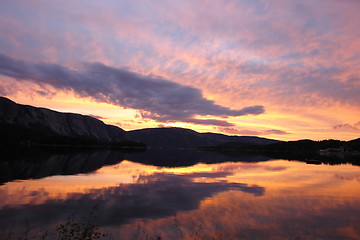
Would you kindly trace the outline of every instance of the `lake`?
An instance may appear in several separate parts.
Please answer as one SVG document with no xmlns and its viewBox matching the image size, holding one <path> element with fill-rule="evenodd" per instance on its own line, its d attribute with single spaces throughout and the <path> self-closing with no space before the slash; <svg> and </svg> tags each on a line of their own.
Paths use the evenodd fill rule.
<svg viewBox="0 0 360 240">
<path fill-rule="evenodd" d="M 71 217 L 80 222 L 92 213 L 91 219 L 109 239 L 155 239 L 159 236 L 163 239 L 333 239 L 360 239 L 360 167 L 351 164 L 327 165 L 313 160 L 309 162 L 280 159 L 273 159 L 259 155 L 248 155 L 228 156 L 212 152 L 178 151 L 160 151 L 160 150 L 133 154 L 107 151 L 64 154 L 40 154 L 33 156 L 1 160 L 0 211 L 0 239 L 15 239 L 19 236 L 37 236 L 46 233 L 49 239 L 57 239 L 58 233 L 55 229 Z"/>
</svg>

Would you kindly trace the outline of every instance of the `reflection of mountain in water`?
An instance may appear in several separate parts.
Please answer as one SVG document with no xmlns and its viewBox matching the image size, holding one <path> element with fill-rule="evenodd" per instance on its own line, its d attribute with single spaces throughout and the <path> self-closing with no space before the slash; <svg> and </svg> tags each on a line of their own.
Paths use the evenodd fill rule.
<svg viewBox="0 0 360 240">
<path fill-rule="evenodd" d="M 227 156 L 214 152 L 203 152 L 187 149 L 181 150 L 165 149 L 163 150 L 150 150 L 145 152 L 129 153 L 108 150 L 96 151 L 68 152 L 60 152 L 54 153 L 41 151 L 37 152 L 29 152 L 28 154 L 14 155 L 12 156 L 8 154 L 4 157 L 1 157 L 0 166 L 0 183 L 19 179 L 23 180 L 28 179 L 36 179 L 54 175 L 69 175 L 83 173 L 88 173 L 96 170 L 106 165 L 110 165 L 118 163 L 125 159 L 131 161 L 148 165 L 168 167 L 190 166 L 201 162 L 209 164 L 216 163 L 234 161 L 255 162 L 271 160 L 270 158 L 259 155 L 247 154 L 238 155 L 235 157 Z"/>
<path fill-rule="evenodd" d="M 124 158 L 123 153 L 114 151 L 104 150 L 105 151 L 88 152 L 66 153 L 36 152 L 29 152 L 29 155 L 11 156 L 2 156 L 0 163 L 0 182 L 6 182 L 18 179 L 24 180 L 27 179 L 36 179 L 56 175 L 69 175 L 92 172 L 102 167 L 102 166 L 115 164 L 121 162 Z"/>
<path fill-rule="evenodd" d="M 137 182 L 130 184 L 120 184 L 115 187 L 111 187 L 100 189 L 91 189 L 86 193 L 69 193 L 66 199 L 50 199 L 41 204 L 32 205 L 10 206 L 6 206 L 0 210 L 0 225 L 4 227 L 10 227 L 13 221 L 20 222 L 24 219 L 31 219 L 33 224 L 45 225 L 48 224 L 56 224 L 67 219 L 73 213 L 79 216 L 87 215 L 92 208 L 96 205 L 100 207 L 102 213 L 98 217 L 99 226 L 118 226 L 135 218 L 156 218 L 170 216 L 179 211 L 198 209 L 201 201 L 218 193 L 231 190 L 239 191 L 257 196 L 261 196 L 265 193 L 265 188 L 255 185 L 250 185 L 216 180 L 216 178 L 221 178 L 234 174 L 231 172 L 224 171 L 222 172 L 200 172 L 178 175 L 167 173 L 155 173 L 151 175 L 143 176 L 139 176 Z M 196 178 L 205 178 L 214 181 L 207 182 L 192 181 Z M 45 194 L 42 192 L 32 192 L 32 197 L 37 194 Z M 9 216 L 13 218 L 9 222 Z"/>
<path fill-rule="evenodd" d="M 174 149 L 150 150 L 145 152 L 127 153 L 109 150 L 95 151 L 69 152 L 46 152 L 42 151 L 34 152 L 32 151 L 24 153 L 22 149 L 16 151 L 23 152 L 22 154 L 8 154 L 0 156 L 0 183 L 2 183 L 18 179 L 36 179 L 56 175 L 68 175 L 92 172 L 106 165 L 110 165 L 118 163 L 125 159 L 131 161 L 148 165 L 167 167 L 172 167 L 191 166 L 200 163 L 211 164 L 225 162 L 254 162 L 267 161 L 273 159 L 284 159 L 302 161 L 309 163 L 324 163 L 331 164 L 350 163 L 354 165 L 358 165 L 358 158 L 354 159 L 345 159 L 341 160 L 328 157 L 313 161 L 311 156 L 293 153 L 273 152 L 262 152 L 263 156 L 255 152 L 245 152 L 227 151 L 223 152 L 207 151 L 197 151 L 189 149 L 178 150 Z"/>
<path fill-rule="evenodd" d="M 173 167 L 190 166 L 194 165 L 198 163 L 204 163 L 209 164 L 225 162 L 254 162 L 267 161 L 271 159 L 271 158 L 261 155 L 249 153 L 243 153 L 235 156 L 227 156 L 223 154 L 216 152 L 197 151 L 189 149 L 176 150 L 172 149 L 168 149 L 156 150 L 155 149 L 144 152 L 136 153 L 127 156 L 128 160 L 144 164 L 157 166 L 168 167 Z"/>
<path fill-rule="evenodd" d="M 125 159 L 131 161 L 149 165 L 170 167 L 185 166 L 190 166 L 201 162 L 210 164 L 231 161 L 249 161 L 254 162 L 270 160 L 262 156 L 245 154 L 236 158 L 229 157 L 215 152 L 199 152 L 192 150 L 151 150 L 146 152 L 136 153 L 125 153 L 116 151 L 104 150 L 102 151 L 87 151 L 71 153 L 61 152 L 56 153 L 46 152 L 29 152 L 28 154 L 16 155 L 13 156 L 9 155 L 1 157 L 0 166 L 0 183 L 19 179 L 23 180 L 28 179 L 36 179 L 56 175 L 68 175 L 92 172 L 106 165 L 110 165 L 118 163 Z"/>
</svg>

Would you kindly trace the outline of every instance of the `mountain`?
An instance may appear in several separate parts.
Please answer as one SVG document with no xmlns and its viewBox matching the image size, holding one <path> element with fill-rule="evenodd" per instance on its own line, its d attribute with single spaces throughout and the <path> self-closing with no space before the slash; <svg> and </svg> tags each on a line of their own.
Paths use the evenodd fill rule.
<svg viewBox="0 0 360 240">
<path fill-rule="evenodd" d="M 0 97 L 0 143 L 20 143 L 25 144 L 29 143 L 67 145 L 96 145 L 105 143 L 109 145 L 117 147 L 125 145 L 129 147 L 144 147 L 143 143 L 150 147 L 161 148 L 194 148 L 212 146 L 229 142 L 234 142 L 245 145 L 263 145 L 281 142 L 280 141 L 257 137 L 243 136 L 229 136 L 221 134 L 211 133 L 200 133 L 193 130 L 181 128 L 152 128 L 136 130 L 127 132 L 117 126 L 108 125 L 101 121 L 92 117 L 79 114 L 69 113 L 63 113 L 44 108 L 40 108 L 31 106 L 18 104 L 4 97 Z"/>
<path fill-rule="evenodd" d="M 122 129 L 115 126 L 108 125 L 97 119 L 89 116 L 71 113 L 62 113 L 48 109 L 18 104 L 4 97 L 0 97 L 0 129 L 1 133 L 0 140 L 5 141 L 11 140 L 16 141 L 27 140 L 44 141 L 51 139 L 62 137 L 68 137 L 71 139 L 83 139 L 84 141 L 107 142 L 105 143 L 124 141 L 128 140 L 126 132 Z"/>
<path fill-rule="evenodd" d="M 129 131 L 128 136 L 131 140 L 135 141 L 139 141 L 144 143 L 148 146 L 155 147 L 171 147 L 192 148 L 212 146 L 230 141 L 235 142 L 247 144 L 263 145 L 268 144 L 280 142 L 280 141 L 269 139 L 251 136 L 230 136 L 221 134 L 211 133 L 200 133 L 190 129 L 178 128 L 173 127 L 171 128 L 152 128 Z"/>
</svg>

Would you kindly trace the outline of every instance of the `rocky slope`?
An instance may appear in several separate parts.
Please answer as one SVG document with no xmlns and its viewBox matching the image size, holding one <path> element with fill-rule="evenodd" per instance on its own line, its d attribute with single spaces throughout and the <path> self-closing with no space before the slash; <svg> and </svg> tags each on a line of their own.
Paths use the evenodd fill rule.
<svg viewBox="0 0 360 240">
<path fill-rule="evenodd" d="M 0 97 L 0 124 L 3 130 L 4 131 L 10 128 L 16 129 L 19 134 L 24 134 L 27 132 L 32 135 L 61 136 L 90 139 L 103 142 L 115 142 L 127 140 L 126 133 L 124 130 L 115 126 L 107 125 L 98 119 L 88 116 L 71 113 L 62 113 L 48 109 L 18 104 L 4 97 Z"/>
</svg>

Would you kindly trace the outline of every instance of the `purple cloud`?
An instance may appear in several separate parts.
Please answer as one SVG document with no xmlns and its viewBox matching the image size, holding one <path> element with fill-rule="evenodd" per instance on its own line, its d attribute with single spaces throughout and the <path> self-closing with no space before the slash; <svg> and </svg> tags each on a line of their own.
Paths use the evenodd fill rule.
<svg viewBox="0 0 360 240">
<path fill-rule="evenodd" d="M 214 102 L 205 98 L 199 89 L 187 86 L 158 77 L 141 75 L 127 70 L 106 66 L 100 63 L 87 63 L 83 65 L 81 69 L 72 69 L 56 64 L 34 64 L 14 59 L 5 55 L 0 54 L 0 74 L 22 81 L 25 80 L 34 82 L 40 84 L 48 84 L 58 89 L 73 91 L 83 97 L 92 97 L 95 101 L 104 102 L 124 107 L 138 110 L 143 118 L 151 119 L 163 122 L 173 122 L 178 121 L 206 125 L 229 126 L 233 126 L 233 124 L 222 120 L 212 119 L 197 119 L 196 116 L 214 116 L 219 117 L 238 116 L 242 116 L 251 114 L 256 115 L 264 113 L 264 107 L 259 105 L 246 107 L 239 110 L 233 110 L 229 108 L 215 104 Z"/>
<path fill-rule="evenodd" d="M 89 114 L 88 116 L 101 120 L 105 119 L 107 118 L 97 115 Z"/>
<path fill-rule="evenodd" d="M 353 125 L 349 124 L 340 124 L 333 126 L 333 129 L 343 129 L 347 130 L 345 129 L 350 130 L 359 130 L 358 126 L 360 126 L 360 122 L 357 123 Z"/>
<path fill-rule="evenodd" d="M 219 126 L 221 127 L 217 127 L 217 129 L 223 132 L 225 132 L 229 134 L 242 135 L 268 135 L 272 134 L 281 135 L 286 135 L 291 133 L 282 130 L 276 129 L 271 129 L 259 131 L 256 130 L 240 129 L 228 127 L 223 127 Z"/>
<path fill-rule="evenodd" d="M 272 134 L 283 135 L 290 134 L 287 132 L 282 130 L 274 129 L 269 129 L 271 130 L 266 130 L 265 129 L 264 134 Z"/>
</svg>

